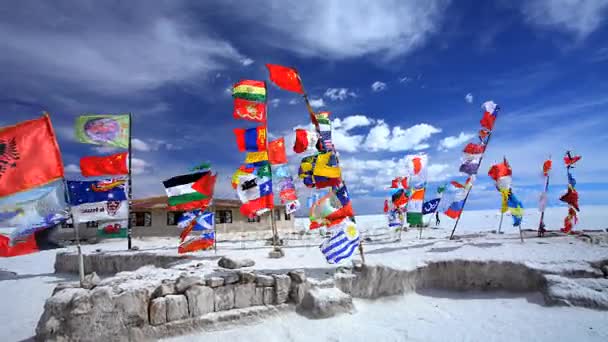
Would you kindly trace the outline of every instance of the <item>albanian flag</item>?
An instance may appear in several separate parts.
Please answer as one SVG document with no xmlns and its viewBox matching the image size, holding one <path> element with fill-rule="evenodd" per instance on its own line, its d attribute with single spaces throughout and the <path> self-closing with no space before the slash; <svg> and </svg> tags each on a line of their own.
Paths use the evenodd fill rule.
<svg viewBox="0 0 608 342">
<path fill-rule="evenodd" d="M 60 248 L 64 247 L 49 239 L 50 233 L 56 228 L 54 227 L 37 231 L 21 240 L 15 241 L 11 244 L 10 238 L 4 235 L 0 234 L 0 257 L 11 257 L 34 253 L 39 251 Z"/>
<path fill-rule="evenodd" d="M 280 88 L 289 91 L 295 92 L 300 94 L 304 94 L 304 92 L 301 81 L 300 77 L 297 72 L 294 68 L 287 67 L 279 65 L 270 64 L 266 64 L 270 74 L 270 78 L 272 82 L 276 84 Z"/>
</svg>

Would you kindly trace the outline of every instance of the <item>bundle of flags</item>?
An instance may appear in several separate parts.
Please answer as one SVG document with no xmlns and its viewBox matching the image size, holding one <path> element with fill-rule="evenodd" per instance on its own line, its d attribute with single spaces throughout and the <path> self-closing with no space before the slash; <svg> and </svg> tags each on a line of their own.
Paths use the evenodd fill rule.
<svg viewBox="0 0 608 342">
<path fill-rule="evenodd" d="M 263 125 L 251 128 L 239 128 L 234 130 L 238 149 L 242 152 L 247 152 L 244 162 L 234 173 L 232 179 L 232 185 L 242 203 L 240 211 L 244 216 L 251 217 L 258 216 L 274 208 L 274 200 L 271 168 L 270 164 L 283 164 L 287 162 L 284 145 L 284 139 L 278 139 L 268 144 L 267 138 L 267 90 L 265 81 L 249 80 L 241 80 L 233 86 L 234 110 L 234 118 L 258 122 Z"/>
<path fill-rule="evenodd" d="M 459 171 L 467 176 L 466 184 L 461 187 L 457 186 L 451 189 L 458 189 L 455 193 L 457 194 L 456 199 L 449 203 L 444 202 L 444 213 L 451 218 L 457 219 L 462 212 L 464 205 L 466 194 L 471 189 L 476 176 L 478 172 L 483 155 L 485 151 L 495 125 L 496 118 L 500 109 L 498 105 L 492 101 L 486 101 L 481 106 L 483 113 L 480 123 L 481 127 L 478 133 L 479 142 L 475 143 L 471 142 L 466 145 L 463 151 L 462 163 L 459 168 Z M 463 195 L 462 190 L 466 187 L 467 189 Z M 452 185 L 459 183 L 454 181 Z M 453 195 L 453 191 L 449 192 Z"/>
<path fill-rule="evenodd" d="M 568 184 L 568 188 L 566 193 L 560 197 L 560 200 L 568 204 L 568 213 L 564 221 L 564 226 L 561 230 L 566 233 L 570 233 L 574 227 L 578 222 L 577 212 L 580 212 L 578 201 L 578 193 L 576 190 L 576 181 L 572 175 L 571 170 L 574 166 L 581 158 L 581 156 L 572 155 L 572 151 L 567 151 L 564 160 L 567 172 Z"/>
<path fill-rule="evenodd" d="M 544 236 L 545 229 L 544 218 L 544 213 L 547 203 L 547 196 L 549 184 L 549 176 L 552 166 L 552 161 L 549 157 L 549 159 L 545 160 L 543 164 L 543 175 L 545 179 L 545 185 L 543 191 L 540 196 L 539 203 L 539 211 L 541 212 L 541 216 L 539 224 L 538 232 L 538 236 L 540 237 Z"/>
<path fill-rule="evenodd" d="M 488 174 L 495 182 L 497 190 L 501 193 L 501 213 L 505 213 L 508 209 L 513 217 L 513 226 L 520 226 L 523 218 L 523 206 L 513 193 L 511 186 L 512 184 L 512 170 L 506 158 L 503 158 L 503 162 L 494 165 L 489 169 Z"/>
<path fill-rule="evenodd" d="M 308 188 L 331 188 L 328 194 L 322 197 L 313 204 L 310 210 L 311 228 L 327 226 L 332 235 L 324 240 L 320 248 L 328 263 L 337 263 L 349 259 L 360 244 L 359 236 L 354 222 L 348 217 L 354 217 L 351 201 L 344 183 L 336 152 L 332 140 L 329 112 L 315 113 L 310 105 L 305 94 L 300 77 L 294 68 L 271 64 L 265 64 L 269 71 L 271 81 L 280 88 L 289 91 L 304 95 L 311 120 L 316 130 L 316 134 L 303 130 L 297 130 L 294 151 L 301 154 L 315 144 L 318 153 L 303 158 L 298 173 L 299 177 Z"/>
<path fill-rule="evenodd" d="M 408 155 L 406 157 L 406 169 L 408 173 L 408 179 L 410 187 L 410 192 L 407 210 L 407 222 L 412 226 L 421 226 L 423 222 L 423 207 L 425 192 L 427 177 L 427 171 L 428 157 L 426 153 L 418 153 L 420 154 Z"/>
<path fill-rule="evenodd" d="M 11 257 L 34 252 L 58 246 L 48 242 L 49 230 L 68 218 L 69 208 L 65 200 L 65 190 L 63 181 L 64 171 L 61 156 L 49 116 L 45 114 L 40 118 L 22 122 L 17 125 L 0 128 L 0 227 L 12 228 L 10 236 L 0 235 L 0 257 Z"/>
<path fill-rule="evenodd" d="M 282 164 L 277 166 L 274 170 L 274 179 L 277 179 L 277 183 L 279 188 L 279 196 L 282 204 L 284 204 L 286 213 L 289 214 L 296 212 L 300 207 L 300 203 L 298 199 L 294 183 L 291 174 L 287 165 L 286 164 Z"/>
<path fill-rule="evenodd" d="M 180 235 L 180 244 L 178 248 L 178 253 L 180 254 L 207 249 L 215 245 L 215 214 L 212 212 L 206 212 L 203 210 L 193 210 L 182 214 L 178 221 L 178 227 L 183 229 Z M 194 231 L 198 231 L 201 233 L 196 236 L 189 236 Z"/>
</svg>

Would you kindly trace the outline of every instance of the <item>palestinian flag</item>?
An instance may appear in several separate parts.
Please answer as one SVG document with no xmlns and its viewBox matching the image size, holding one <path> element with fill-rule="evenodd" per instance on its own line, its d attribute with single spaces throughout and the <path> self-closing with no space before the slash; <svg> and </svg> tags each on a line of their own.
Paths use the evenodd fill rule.
<svg viewBox="0 0 608 342">
<path fill-rule="evenodd" d="M 248 80 L 242 80 L 235 84 L 233 88 L 233 97 L 251 101 L 260 102 L 266 102 L 266 86 L 264 81 Z"/>
<path fill-rule="evenodd" d="M 213 177 L 211 172 L 198 172 L 196 173 L 182 175 L 173 177 L 167 180 L 163 181 L 168 198 L 168 202 L 170 207 L 185 205 L 189 203 L 204 200 L 210 198 L 212 194 L 199 192 L 194 189 L 200 187 L 195 184 L 204 184 L 209 182 L 208 178 Z"/>
</svg>

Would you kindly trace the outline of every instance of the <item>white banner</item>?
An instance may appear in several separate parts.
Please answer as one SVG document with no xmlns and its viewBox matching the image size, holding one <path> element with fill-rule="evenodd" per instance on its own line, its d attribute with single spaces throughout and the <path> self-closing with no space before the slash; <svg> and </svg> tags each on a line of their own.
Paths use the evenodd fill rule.
<svg viewBox="0 0 608 342">
<path fill-rule="evenodd" d="M 103 202 L 87 203 L 72 207 L 72 213 L 76 224 L 79 223 L 93 221 L 100 221 L 115 220 L 128 219 L 128 201 L 107 201 Z"/>
</svg>

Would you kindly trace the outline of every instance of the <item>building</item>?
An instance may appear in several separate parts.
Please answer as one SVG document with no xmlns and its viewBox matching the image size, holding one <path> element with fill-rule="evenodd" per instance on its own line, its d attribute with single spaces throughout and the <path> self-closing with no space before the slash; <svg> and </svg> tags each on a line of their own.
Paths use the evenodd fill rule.
<svg viewBox="0 0 608 342">
<path fill-rule="evenodd" d="M 179 236 L 181 229 L 176 226 L 182 212 L 167 210 L 167 196 L 154 197 L 132 200 L 131 213 L 132 237 Z M 218 235 L 229 232 L 271 231 L 271 216 L 265 213 L 262 217 L 248 218 L 242 215 L 239 210 L 241 202 L 237 200 L 223 199 L 214 199 L 208 210 L 215 212 L 215 222 Z M 273 212 L 278 230 L 294 230 L 294 216 L 285 213 L 285 207 L 281 205 L 276 207 Z M 79 233 L 81 240 L 94 240 L 97 235 L 98 222 L 88 222 L 79 224 Z M 61 226 L 53 237 L 59 240 L 74 240 L 75 232 L 72 224 L 68 223 Z"/>
</svg>

